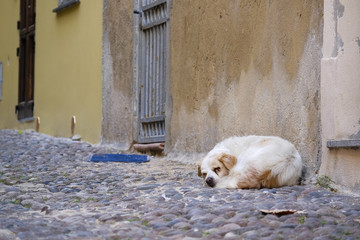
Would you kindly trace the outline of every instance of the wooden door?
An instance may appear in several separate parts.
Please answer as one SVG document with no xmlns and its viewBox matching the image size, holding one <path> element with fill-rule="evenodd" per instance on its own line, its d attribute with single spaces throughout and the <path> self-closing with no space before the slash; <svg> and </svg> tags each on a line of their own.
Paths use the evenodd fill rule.
<svg viewBox="0 0 360 240">
<path fill-rule="evenodd" d="M 18 24 L 20 39 L 20 44 L 18 52 L 19 60 L 19 83 L 18 100 L 18 104 L 16 107 L 16 111 L 18 115 L 18 120 L 24 121 L 33 119 L 34 97 L 34 70 L 35 48 L 35 0 L 21 0 L 20 5 L 20 20 Z"/>
</svg>

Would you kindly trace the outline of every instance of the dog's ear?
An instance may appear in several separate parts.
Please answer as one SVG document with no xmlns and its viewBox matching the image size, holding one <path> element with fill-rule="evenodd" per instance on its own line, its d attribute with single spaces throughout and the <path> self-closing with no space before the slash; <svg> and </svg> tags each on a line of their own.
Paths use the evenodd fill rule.
<svg viewBox="0 0 360 240">
<path fill-rule="evenodd" d="M 225 154 L 225 153 L 220 156 L 219 161 L 229 170 L 236 165 L 237 161 L 237 158 L 234 156 L 229 154 Z"/>
<path fill-rule="evenodd" d="M 197 163 L 198 171 L 198 176 L 201 177 L 202 175 L 201 170 L 201 166 L 203 159 L 199 159 L 201 160 Z"/>
</svg>

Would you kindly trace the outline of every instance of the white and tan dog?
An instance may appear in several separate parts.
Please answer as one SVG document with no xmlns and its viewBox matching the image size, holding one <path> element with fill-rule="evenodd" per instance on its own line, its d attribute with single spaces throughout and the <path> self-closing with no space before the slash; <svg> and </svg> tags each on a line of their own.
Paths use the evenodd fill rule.
<svg viewBox="0 0 360 240">
<path fill-rule="evenodd" d="M 281 138 L 272 136 L 246 136 L 244 137 L 231 137 L 217 144 L 199 163 L 198 175 L 203 177 L 207 185 L 211 187 L 226 188 L 271 188 L 298 184 L 302 170 L 302 161 L 300 156 L 293 144 Z"/>
</svg>

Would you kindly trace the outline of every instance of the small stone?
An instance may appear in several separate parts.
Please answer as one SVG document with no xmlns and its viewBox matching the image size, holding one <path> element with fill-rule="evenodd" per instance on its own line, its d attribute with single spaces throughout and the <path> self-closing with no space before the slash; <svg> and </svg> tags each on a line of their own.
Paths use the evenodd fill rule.
<svg viewBox="0 0 360 240">
<path fill-rule="evenodd" d="M 284 224 L 279 227 L 280 228 L 288 228 L 292 229 L 297 227 L 297 225 L 295 224 Z"/>
<path fill-rule="evenodd" d="M 252 230 L 247 232 L 246 232 L 241 235 L 239 239 L 259 239 L 259 232 L 256 230 Z"/>
<path fill-rule="evenodd" d="M 31 208 L 33 210 L 37 211 L 41 211 L 41 210 L 44 206 L 44 204 L 36 202 L 36 201 L 29 199 L 25 200 L 24 199 L 21 203 L 21 205 L 22 205 L 27 208 Z"/>
<path fill-rule="evenodd" d="M 15 240 L 17 239 L 15 233 L 12 232 L 12 231 L 5 229 L 0 229 L 0 239 L 3 240 Z"/>
<path fill-rule="evenodd" d="M 327 226 L 318 228 L 314 231 L 314 235 L 319 236 L 325 236 L 329 234 L 334 231 L 334 228 L 332 227 L 328 227 Z"/>
<path fill-rule="evenodd" d="M 13 186 L 9 186 L 5 188 L 5 191 L 8 192 L 20 192 L 20 189 L 16 187 Z"/>
<path fill-rule="evenodd" d="M 186 222 L 179 222 L 177 223 L 176 223 L 173 225 L 173 229 L 174 228 L 180 229 L 187 230 L 191 229 L 192 225 Z"/>
<path fill-rule="evenodd" d="M 227 232 L 241 228 L 240 227 L 240 226 L 234 223 L 228 223 L 230 224 L 223 225 L 221 229 L 224 231 L 228 231 Z"/>
<path fill-rule="evenodd" d="M 155 181 L 156 181 L 156 178 L 152 176 L 151 177 L 147 177 L 143 179 L 144 182 Z"/>
<path fill-rule="evenodd" d="M 225 234 L 224 239 L 238 239 L 239 237 L 239 236 L 232 232 L 229 232 Z"/>
<path fill-rule="evenodd" d="M 191 237 L 198 238 L 202 237 L 202 232 L 198 229 L 193 229 L 189 231 L 186 233 L 186 236 Z"/>
<path fill-rule="evenodd" d="M 76 231 L 69 234 L 70 239 L 72 237 L 79 239 L 81 238 L 82 239 L 87 239 L 92 238 L 94 234 L 92 232 L 88 231 Z"/>
<path fill-rule="evenodd" d="M 159 184 L 147 184 L 137 187 L 137 190 L 148 190 L 153 189 L 159 186 Z"/>
<path fill-rule="evenodd" d="M 149 226 L 150 226 L 154 229 L 158 231 L 163 231 L 168 229 L 169 227 L 163 222 L 161 222 L 156 220 L 151 222 L 150 221 Z"/>
<path fill-rule="evenodd" d="M 48 189 L 51 193 L 54 193 L 59 192 L 59 191 L 58 187 L 54 186 L 49 186 Z"/>
<path fill-rule="evenodd" d="M 75 134 L 77 135 L 75 135 L 71 138 L 73 142 L 74 141 L 81 141 L 81 135 Z"/>
<path fill-rule="evenodd" d="M 183 233 L 183 231 L 174 229 L 170 229 L 166 230 L 162 232 L 161 233 L 162 236 L 166 237 L 170 237 L 176 239 L 182 239 Z"/>
<path fill-rule="evenodd" d="M 99 216 L 99 221 L 102 221 L 103 222 L 111 220 L 118 221 L 124 220 L 124 216 L 123 216 L 120 214 L 106 214 L 104 215 L 100 217 Z"/>
</svg>

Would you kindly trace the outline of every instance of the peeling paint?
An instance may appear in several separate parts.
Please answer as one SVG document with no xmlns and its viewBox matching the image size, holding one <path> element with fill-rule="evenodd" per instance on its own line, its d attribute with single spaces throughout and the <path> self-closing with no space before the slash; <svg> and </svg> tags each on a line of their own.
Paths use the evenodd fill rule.
<svg viewBox="0 0 360 240">
<path fill-rule="evenodd" d="M 360 39 L 358 36 L 355 40 L 355 41 L 357 44 L 359 48 L 359 54 L 360 52 Z"/>
<path fill-rule="evenodd" d="M 352 139 L 360 139 L 360 129 L 357 133 L 353 134 L 348 138 Z"/>
<path fill-rule="evenodd" d="M 334 18 L 341 18 L 343 17 L 345 8 L 343 4 L 341 4 L 340 0 L 335 0 L 333 4 L 334 8 Z"/>
<path fill-rule="evenodd" d="M 359 128 L 358 132 L 353 134 L 349 136 L 349 139 L 360 139 L 360 130 Z M 360 121 L 359 119 L 359 123 L 360 125 Z M 359 42 L 358 44 L 360 44 Z"/>
<path fill-rule="evenodd" d="M 333 6 L 334 12 L 333 18 L 335 25 L 335 32 L 334 47 L 332 55 L 332 57 L 337 57 L 338 55 L 339 49 L 343 49 L 344 44 L 338 32 L 338 19 L 343 17 L 345 9 L 344 5 L 342 4 L 341 4 L 340 0 L 336 0 L 333 2 Z"/>
</svg>

